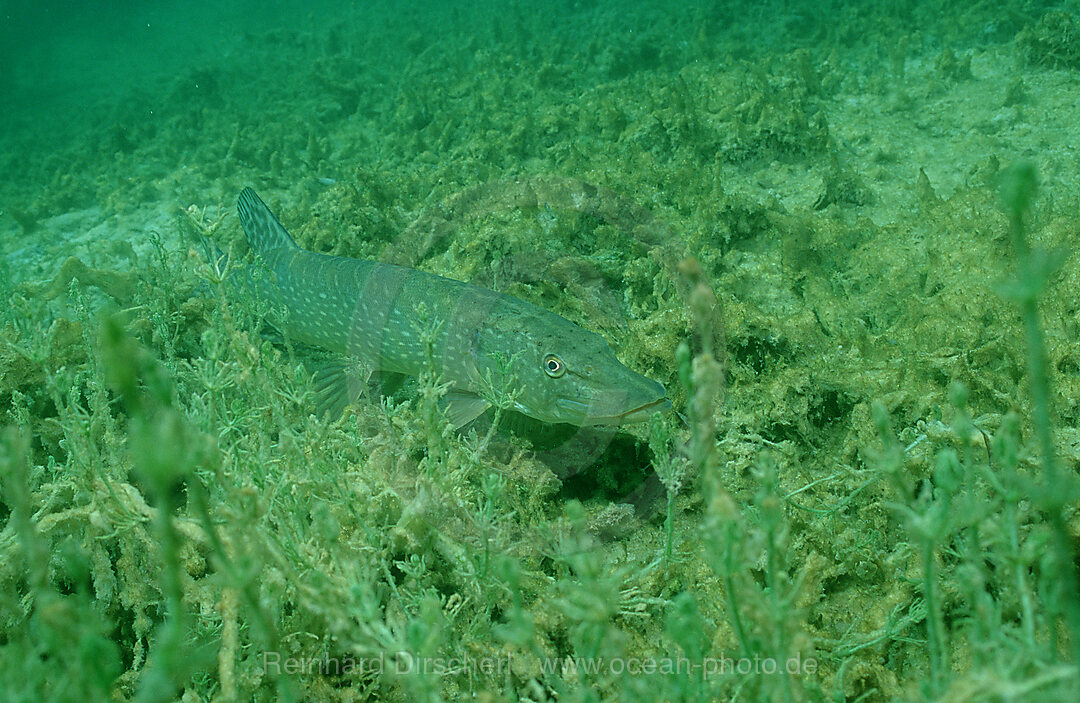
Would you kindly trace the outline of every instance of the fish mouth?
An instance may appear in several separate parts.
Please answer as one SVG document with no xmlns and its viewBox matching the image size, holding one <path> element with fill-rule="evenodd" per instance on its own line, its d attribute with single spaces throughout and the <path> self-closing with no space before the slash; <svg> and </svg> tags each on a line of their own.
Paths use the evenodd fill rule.
<svg viewBox="0 0 1080 703">
<path fill-rule="evenodd" d="M 618 425 L 647 421 L 654 412 L 665 412 L 671 409 L 672 405 L 668 397 L 662 397 L 621 413 L 612 415 L 589 415 L 589 403 L 570 399 L 558 399 L 554 402 L 559 408 L 580 416 L 580 420 L 575 423 L 585 426 Z"/>
<path fill-rule="evenodd" d="M 626 423 L 641 422 L 649 419 L 656 412 L 666 412 L 673 408 L 669 398 L 663 397 L 615 417 L 616 423 Z"/>
</svg>

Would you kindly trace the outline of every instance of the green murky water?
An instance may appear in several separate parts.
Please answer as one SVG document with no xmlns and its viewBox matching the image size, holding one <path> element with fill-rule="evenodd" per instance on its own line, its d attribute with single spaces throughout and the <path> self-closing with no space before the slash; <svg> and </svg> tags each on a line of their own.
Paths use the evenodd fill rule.
<svg viewBox="0 0 1080 703">
<path fill-rule="evenodd" d="M 1080 7 L 1074 2 L 823 4 L 784 2 L 398 4 L 325 2 L 117 3 L 82 8 L 12 1 L 0 7 L 0 551 L 0 698 L 7 700 L 781 700 L 1066 700 L 1077 697 L 1080 609 L 1077 586 L 1080 345 L 1076 321 L 1080 227 Z M 547 424 L 495 408 L 459 432 L 440 413 L 440 378 L 371 377 L 342 421 L 317 418 L 312 378 L 326 355 L 274 333 L 271 311 L 230 295 L 227 274 L 248 252 L 234 209 L 238 192 L 255 186 L 305 249 L 410 266 L 517 296 L 603 335 L 627 366 L 666 385 L 677 412 L 650 422 L 600 430 Z M 201 233 L 231 258 L 211 266 L 196 238 Z M 492 388 L 496 408 L 513 388 Z"/>
</svg>

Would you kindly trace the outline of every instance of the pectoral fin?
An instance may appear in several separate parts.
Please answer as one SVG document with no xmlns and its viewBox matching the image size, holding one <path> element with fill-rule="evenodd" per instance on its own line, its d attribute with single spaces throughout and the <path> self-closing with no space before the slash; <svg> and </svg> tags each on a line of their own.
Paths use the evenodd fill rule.
<svg viewBox="0 0 1080 703">
<path fill-rule="evenodd" d="M 490 403 L 479 396 L 469 392 L 451 389 L 440 401 L 440 405 L 455 429 L 459 429 L 481 415 L 490 407 Z"/>
</svg>

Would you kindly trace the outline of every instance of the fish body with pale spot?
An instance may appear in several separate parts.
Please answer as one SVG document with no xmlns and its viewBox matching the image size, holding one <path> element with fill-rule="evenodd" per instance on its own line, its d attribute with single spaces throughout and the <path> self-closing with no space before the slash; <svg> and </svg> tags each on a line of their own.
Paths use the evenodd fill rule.
<svg viewBox="0 0 1080 703">
<path fill-rule="evenodd" d="M 301 249 L 253 189 L 245 187 L 238 199 L 238 212 L 247 240 L 269 273 L 256 285 L 259 293 L 284 314 L 278 324 L 290 338 L 328 350 L 345 360 L 316 378 L 325 408 L 337 413 L 356 396 L 346 370 L 349 361 L 358 361 L 371 369 L 419 376 L 430 362 L 444 382 L 451 384 L 444 403 L 450 420 L 459 428 L 491 407 L 484 390 L 501 386 L 502 374 L 509 373 L 517 411 L 546 422 L 580 425 L 610 425 L 643 421 L 656 412 L 671 408 L 662 385 L 622 365 L 603 338 L 549 311 L 512 296 L 410 268 L 364 260 L 320 254 Z"/>
</svg>

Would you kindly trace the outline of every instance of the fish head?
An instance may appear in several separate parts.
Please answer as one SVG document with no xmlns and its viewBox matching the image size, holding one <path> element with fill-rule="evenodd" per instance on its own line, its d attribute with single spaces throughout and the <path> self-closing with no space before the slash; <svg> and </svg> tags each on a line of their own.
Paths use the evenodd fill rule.
<svg viewBox="0 0 1080 703">
<path fill-rule="evenodd" d="M 509 373 L 508 386 L 514 397 L 514 409 L 544 422 L 565 423 L 582 426 L 615 425 L 645 421 L 655 412 L 665 412 L 672 407 L 661 384 L 632 370 L 620 362 L 611 348 L 601 336 L 545 310 L 535 309 L 529 314 L 517 313 L 502 320 L 508 324 L 490 324 L 480 331 L 475 356 L 479 373 L 494 379 Z"/>
</svg>

